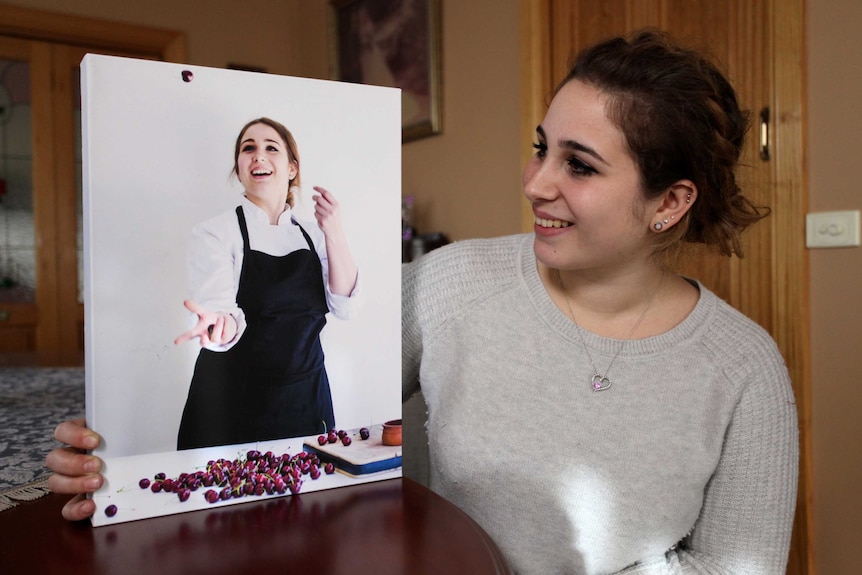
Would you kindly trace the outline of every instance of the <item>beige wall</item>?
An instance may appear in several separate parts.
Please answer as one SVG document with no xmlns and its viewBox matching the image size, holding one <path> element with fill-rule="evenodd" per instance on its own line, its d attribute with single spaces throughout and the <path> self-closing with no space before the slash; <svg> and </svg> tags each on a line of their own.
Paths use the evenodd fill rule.
<svg viewBox="0 0 862 575">
<path fill-rule="evenodd" d="M 452 0 L 443 3 L 443 65 L 444 122 L 442 135 L 406 144 L 403 150 L 403 194 L 413 194 L 416 199 L 417 227 L 420 233 L 442 231 L 454 240 L 475 237 L 486 237 L 518 231 L 521 195 L 520 139 L 519 0 Z"/>
<path fill-rule="evenodd" d="M 454 239 L 518 232 L 520 199 L 520 142 L 519 125 L 518 0 L 444 0 L 443 62 L 444 134 L 405 145 L 403 151 L 403 191 L 417 197 L 417 224 L 420 232 L 443 231 Z M 813 438 L 815 550 L 819 575 L 854 575 L 859 572 L 859 544 L 862 540 L 862 415 L 862 371 L 858 364 L 862 347 L 862 248 L 811 250 L 812 434 Z M 232 0 L 197 2 L 169 0 L 5 0 L 14 4 L 186 31 L 189 63 L 219 67 L 231 62 L 263 66 L 275 73 L 314 77 L 328 77 L 327 3 L 322 0 L 264 0 L 240 6 Z M 862 5 L 856 0 L 807 0 L 809 93 L 808 160 L 811 211 L 862 209 L 862 187 L 853 169 L 859 165 L 862 120 Z"/>
<path fill-rule="evenodd" d="M 821 575 L 854 575 L 862 572 L 860 545 L 862 539 L 862 363 L 862 247 L 810 250 L 812 381 L 812 420 L 815 514 L 817 564 Z M 860 167 L 860 150 L 862 143 L 862 7 L 858 0 L 807 0 L 808 84 L 808 159 L 810 211 L 862 210 L 862 186 L 855 170 Z"/>
</svg>

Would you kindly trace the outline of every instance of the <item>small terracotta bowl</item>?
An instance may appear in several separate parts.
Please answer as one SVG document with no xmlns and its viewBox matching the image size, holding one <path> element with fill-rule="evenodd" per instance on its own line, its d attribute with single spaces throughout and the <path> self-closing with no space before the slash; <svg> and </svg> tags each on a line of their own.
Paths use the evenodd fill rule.
<svg viewBox="0 0 862 575">
<path fill-rule="evenodd" d="M 382 443 L 388 446 L 400 446 L 402 443 L 402 422 L 401 418 L 400 419 L 388 421 L 383 424 Z"/>
</svg>

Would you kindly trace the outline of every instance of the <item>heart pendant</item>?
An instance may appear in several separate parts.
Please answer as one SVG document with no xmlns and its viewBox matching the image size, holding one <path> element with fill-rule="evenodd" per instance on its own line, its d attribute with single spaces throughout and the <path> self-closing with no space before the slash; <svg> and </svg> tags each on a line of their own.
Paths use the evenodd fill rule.
<svg viewBox="0 0 862 575">
<path fill-rule="evenodd" d="M 596 373 L 592 378 L 591 382 L 591 386 L 594 392 L 598 392 L 607 390 L 611 387 L 612 383 L 610 379 L 598 373 Z"/>
</svg>

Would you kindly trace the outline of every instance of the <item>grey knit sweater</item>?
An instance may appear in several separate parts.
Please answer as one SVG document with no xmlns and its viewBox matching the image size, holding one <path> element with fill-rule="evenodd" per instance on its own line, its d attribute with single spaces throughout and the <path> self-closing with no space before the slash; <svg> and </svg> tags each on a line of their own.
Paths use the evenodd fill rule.
<svg viewBox="0 0 862 575">
<path fill-rule="evenodd" d="M 537 273 L 531 234 L 487 240 L 471 240 L 444 247 L 404 267 L 402 279 L 403 391 L 406 400 L 420 385 L 427 402 L 431 487 L 473 517 L 497 542 L 517 574 L 705 574 L 776 575 L 784 573 L 794 512 L 798 466 L 796 409 L 786 367 L 771 337 L 762 329 L 700 285 L 700 301 L 687 319 L 666 334 L 625 343 L 586 332 L 582 333 L 598 369 L 604 369 L 622 346 L 610 374 L 614 386 L 598 394 L 589 387 L 593 371 L 573 323 L 552 303 Z"/>
</svg>

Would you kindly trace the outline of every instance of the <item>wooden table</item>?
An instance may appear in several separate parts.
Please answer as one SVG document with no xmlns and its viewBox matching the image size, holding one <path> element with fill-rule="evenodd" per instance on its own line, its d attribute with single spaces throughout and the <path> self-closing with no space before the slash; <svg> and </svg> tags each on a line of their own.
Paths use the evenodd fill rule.
<svg viewBox="0 0 862 575">
<path fill-rule="evenodd" d="M 497 546 L 474 521 L 452 504 L 412 480 L 404 478 L 352 486 L 94 528 L 87 522 L 70 523 L 61 518 L 60 509 L 69 497 L 53 494 L 0 513 L 0 572 L 4 575 L 30 574 L 99 575 L 241 574 L 264 575 L 269 573 L 379 575 L 479 575 L 511 574 Z"/>
</svg>

